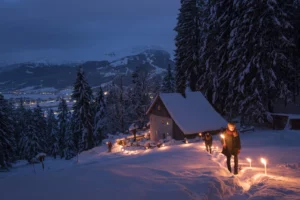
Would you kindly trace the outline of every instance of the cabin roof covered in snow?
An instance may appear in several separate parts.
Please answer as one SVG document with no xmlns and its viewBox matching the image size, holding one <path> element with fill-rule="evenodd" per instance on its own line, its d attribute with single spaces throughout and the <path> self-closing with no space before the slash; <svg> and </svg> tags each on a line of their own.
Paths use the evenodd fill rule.
<svg viewBox="0 0 300 200">
<path fill-rule="evenodd" d="M 201 92 L 186 92 L 186 99 L 179 93 L 162 93 L 157 96 L 148 110 L 147 113 L 148 114 L 159 97 L 160 98 L 168 111 L 172 118 L 183 132 L 185 134 L 191 134 L 201 132 L 216 130 L 226 127 L 227 123 L 225 119 L 216 111 L 214 109 Z"/>
</svg>

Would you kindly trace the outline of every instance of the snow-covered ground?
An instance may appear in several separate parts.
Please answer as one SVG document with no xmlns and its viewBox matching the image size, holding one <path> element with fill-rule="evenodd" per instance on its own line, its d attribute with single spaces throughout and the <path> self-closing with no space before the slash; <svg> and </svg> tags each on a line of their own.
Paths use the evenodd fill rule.
<svg viewBox="0 0 300 200">
<path fill-rule="evenodd" d="M 242 150 L 240 157 L 240 164 L 242 168 L 238 176 L 231 175 L 225 167 L 225 157 L 220 153 L 221 147 L 218 136 L 214 137 L 214 150 L 212 155 L 205 152 L 203 142 L 198 142 L 186 144 L 180 144 L 147 150 L 139 148 L 130 148 L 123 151 L 120 146 L 115 145 L 112 153 L 107 153 L 105 146 L 97 147 L 87 152 L 83 152 L 79 157 L 79 164 L 75 160 L 67 161 L 58 159 L 46 158 L 45 163 L 45 172 L 40 164 L 35 165 L 35 174 L 33 166 L 20 161 L 9 173 L 0 173 L 1 199 L 15 200 L 20 199 L 42 199 L 46 200 L 61 199 L 125 199 L 204 199 L 221 199 L 240 200 L 247 199 L 251 200 L 264 199 L 299 199 L 300 193 L 300 131 L 256 131 L 241 134 Z M 261 157 L 267 158 L 267 175 L 265 175 L 263 166 L 260 162 Z M 246 160 L 249 156 L 252 160 L 252 169 Z"/>
</svg>

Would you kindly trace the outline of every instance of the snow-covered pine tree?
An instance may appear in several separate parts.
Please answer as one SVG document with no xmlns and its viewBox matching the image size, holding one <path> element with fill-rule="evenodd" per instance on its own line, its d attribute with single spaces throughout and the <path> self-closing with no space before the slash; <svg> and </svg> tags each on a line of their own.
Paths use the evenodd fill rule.
<svg viewBox="0 0 300 200">
<path fill-rule="evenodd" d="M 242 60 L 242 58 L 235 57 L 236 51 L 240 49 L 240 41 L 236 40 L 236 35 L 239 34 L 236 30 L 238 23 L 242 16 L 239 7 L 240 1 L 234 1 L 223 0 L 219 1 L 215 1 L 210 5 L 213 9 L 215 13 L 210 17 L 211 22 L 209 23 L 214 23 L 214 32 L 216 39 L 216 43 L 214 44 L 217 49 L 214 60 L 213 59 L 212 67 L 216 73 L 215 74 L 216 77 L 212 85 L 213 86 L 212 101 L 216 108 L 227 115 L 228 118 L 230 119 L 238 114 L 238 105 L 235 98 L 238 92 L 238 86 L 237 82 L 239 74 L 239 64 L 236 64 L 232 60 L 236 58 L 238 63 Z"/>
<path fill-rule="evenodd" d="M 78 156 L 77 157 L 77 161 L 78 161 L 79 155 L 82 151 L 86 149 L 86 141 L 83 137 L 83 133 L 82 132 L 83 128 L 84 128 L 82 123 L 76 114 L 73 112 L 70 123 L 71 127 L 70 126 L 72 133 L 73 133 L 74 155 Z M 70 129 L 67 129 L 68 132 Z M 69 134 L 69 132 L 66 133 Z"/>
<path fill-rule="evenodd" d="M 247 121 L 263 122 L 268 117 L 268 106 L 275 100 L 276 96 L 283 98 L 290 96 L 291 92 L 288 84 L 290 76 L 294 69 L 290 62 L 292 58 L 289 52 L 293 50 L 293 38 L 291 34 L 293 30 L 290 19 L 290 10 L 292 1 L 277 0 L 255 1 L 235 1 L 235 6 L 239 13 L 240 18 L 236 20 L 230 20 L 231 30 L 231 37 L 229 42 L 230 56 L 229 62 L 232 67 L 224 70 L 227 75 L 224 80 L 229 81 L 229 88 L 234 91 L 233 96 L 229 101 L 234 103 L 234 105 L 238 105 L 239 112 L 243 117 Z"/>
<path fill-rule="evenodd" d="M 76 134 L 81 134 L 84 144 L 84 149 L 89 149 L 93 148 L 95 144 L 93 136 L 93 120 L 94 118 L 92 110 L 92 102 L 93 98 L 92 91 L 86 79 L 82 68 L 80 68 L 77 73 L 77 77 L 75 82 L 73 91 L 72 96 L 72 98 L 76 101 L 73 106 L 74 113 L 73 114 L 76 119 L 75 121 L 80 124 L 75 127 L 80 128 L 74 132 L 78 133 Z M 80 141 L 77 142 L 81 143 Z"/>
<path fill-rule="evenodd" d="M 101 144 L 103 137 L 104 139 L 106 128 L 106 108 L 105 99 L 102 87 L 100 87 L 95 100 L 95 109 L 96 113 L 94 119 L 94 137 L 96 138 L 95 140 L 97 145 L 100 144 Z"/>
<path fill-rule="evenodd" d="M 299 104 L 300 102 L 296 102 L 296 98 L 299 94 L 300 96 L 300 59 L 299 54 L 300 56 L 300 0 L 294 0 L 294 6 L 293 4 L 294 11 L 293 20 L 293 25 L 295 29 L 294 33 L 295 41 L 296 46 L 294 54 L 293 53 L 294 58 L 294 62 L 293 64 L 296 69 L 296 71 L 293 90 L 293 99 L 294 103 L 298 103 Z"/>
<path fill-rule="evenodd" d="M 172 70 L 171 71 L 171 66 L 169 63 L 168 67 L 167 72 L 164 77 L 162 85 L 161 92 L 167 93 L 171 93 L 175 92 L 175 82 Z"/>
<path fill-rule="evenodd" d="M 43 139 L 44 139 L 41 135 L 37 126 L 37 116 L 34 116 L 34 114 L 29 108 L 26 113 L 26 117 L 28 120 L 26 123 L 26 127 L 23 135 L 22 136 L 21 143 L 21 147 L 24 158 L 28 160 L 29 161 L 33 158 L 39 153 L 44 151 L 46 145 Z M 35 114 L 39 113 L 37 112 L 37 110 Z"/>
<path fill-rule="evenodd" d="M 76 154 L 76 152 L 74 142 L 74 136 L 72 127 L 73 127 L 71 116 L 70 117 L 66 127 L 66 131 L 64 135 L 64 147 L 63 152 L 64 150 L 65 159 L 68 160 L 75 156 Z"/>
<path fill-rule="evenodd" d="M 204 94 L 210 103 L 216 107 L 220 112 L 222 109 L 221 101 L 217 102 L 221 97 L 221 95 L 218 95 L 220 90 L 219 85 L 218 72 L 219 68 L 218 68 L 221 61 L 215 58 L 219 52 L 220 48 L 226 46 L 227 41 L 224 42 L 226 35 L 220 35 L 221 25 L 222 27 L 221 21 L 217 19 L 222 17 L 219 7 L 225 2 L 221 1 L 211 1 L 199 0 L 199 18 L 200 24 L 199 28 L 200 36 L 199 60 L 200 63 L 198 69 L 198 81 L 197 85 L 199 90 Z M 224 16 L 226 16 L 228 10 L 224 7 Z"/>
<path fill-rule="evenodd" d="M 12 118 L 11 117 L 9 111 L 10 110 L 8 102 L 4 99 L 3 95 L 0 94 L 0 166 L 1 168 L 5 168 L 10 167 L 11 163 L 16 159 L 15 152 L 16 147 L 14 131 Z"/>
<path fill-rule="evenodd" d="M 47 127 L 47 123 L 46 119 L 44 115 L 44 112 L 41 107 L 37 104 L 36 108 L 34 108 L 32 115 L 32 121 L 33 125 L 37 132 L 42 149 L 43 152 L 48 152 L 49 148 L 48 150 L 47 138 L 48 140 L 47 135 L 46 129 Z"/>
<path fill-rule="evenodd" d="M 181 0 L 181 6 L 177 20 L 177 24 L 174 30 L 178 33 L 175 39 L 176 50 L 175 51 L 176 73 L 175 79 L 176 81 L 176 88 L 178 92 L 184 95 L 186 87 L 186 83 L 188 82 L 191 89 L 194 92 L 197 88 L 197 84 L 198 80 L 197 76 L 199 64 L 199 52 L 200 46 L 199 27 L 200 23 L 199 18 L 199 5 L 197 0 Z"/>
<path fill-rule="evenodd" d="M 149 73 L 146 71 L 141 70 L 140 68 L 136 68 L 136 69 L 132 75 L 132 90 L 130 95 L 131 102 L 131 106 L 130 110 L 132 111 L 132 119 L 141 126 L 144 126 L 147 122 L 147 120 L 146 111 L 150 103 L 149 90 L 149 81 Z"/>
<path fill-rule="evenodd" d="M 67 130 L 68 120 L 68 116 L 70 116 L 67 104 L 65 99 L 61 98 L 60 101 L 58 108 L 58 119 L 59 131 L 58 135 L 59 145 L 59 154 L 62 159 L 65 155 L 64 156 L 65 142 L 65 135 Z"/>
<path fill-rule="evenodd" d="M 126 131 L 128 118 L 128 113 L 125 111 L 126 105 L 125 105 L 127 101 L 126 92 L 124 88 L 121 83 L 118 85 L 113 82 L 108 88 L 108 94 L 106 98 L 106 115 L 107 119 L 106 128 L 109 133 L 113 134 L 117 132 L 121 132 L 123 133 Z"/>
<path fill-rule="evenodd" d="M 52 109 L 50 109 L 49 111 L 48 109 L 47 120 L 47 137 L 48 149 L 48 153 L 54 157 L 55 159 L 59 152 L 59 148 L 58 127 L 58 123 L 56 118 L 55 117 L 54 113 Z"/>
<path fill-rule="evenodd" d="M 21 139 L 25 133 L 26 127 L 28 120 L 28 119 L 26 116 L 27 111 L 25 107 L 24 106 L 24 100 L 21 98 L 19 101 L 18 107 L 15 110 L 15 115 L 14 117 L 16 125 L 15 128 L 15 135 L 17 147 L 16 148 L 16 154 L 21 160 L 23 157 L 21 147 L 20 145 Z"/>
<path fill-rule="evenodd" d="M 161 87 L 163 80 L 162 82 L 162 77 L 158 76 L 152 76 L 151 72 L 149 75 L 152 78 L 149 78 L 148 83 L 150 97 L 153 99 L 161 92 Z M 175 72 L 173 72 L 174 88 L 174 92 L 176 92 L 176 88 L 175 77 L 174 78 Z"/>
</svg>

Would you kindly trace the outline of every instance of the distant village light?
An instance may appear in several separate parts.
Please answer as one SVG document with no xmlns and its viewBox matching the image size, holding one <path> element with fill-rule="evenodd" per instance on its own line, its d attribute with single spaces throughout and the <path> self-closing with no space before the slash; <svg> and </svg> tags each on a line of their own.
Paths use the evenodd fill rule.
<svg viewBox="0 0 300 200">
<path fill-rule="evenodd" d="M 106 91 L 105 90 L 104 95 L 107 95 L 109 93 Z"/>
</svg>

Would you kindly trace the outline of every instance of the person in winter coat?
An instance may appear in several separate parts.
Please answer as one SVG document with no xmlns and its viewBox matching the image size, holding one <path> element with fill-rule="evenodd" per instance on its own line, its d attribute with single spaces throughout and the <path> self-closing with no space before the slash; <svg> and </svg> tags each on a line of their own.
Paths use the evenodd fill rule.
<svg viewBox="0 0 300 200">
<path fill-rule="evenodd" d="M 207 152 L 209 152 L 211 155 L 212 151 L 211 152 L 212 143 L 213 139 L 211 134 L 210 133 L 206 133 L 204 137 L 203 138 L 204 142 L 205 140 L 205 144 Z"/>
<path fill-rule="evenodd" d="M 234 124 L 229 122 L 227 128 L 223 134 L 222 142 L 223 148 L 223 152 L 222 152 L 227 158 L 227 166 L 229 171 L 232 172 L 231 167 L 231 160 L 232 154 L 234 157 L 234 173 L 235 175 L 238 174 L 238 156 L 241 150 L 241 144 L 239 135 Z"/>
<path fill-rule="evenodd" d="M 110 140 L 108 143 L 107 141 L 108 151 L 109 152 L 111 152 L 112 148 L 112 144 Z"/>
</svg>

